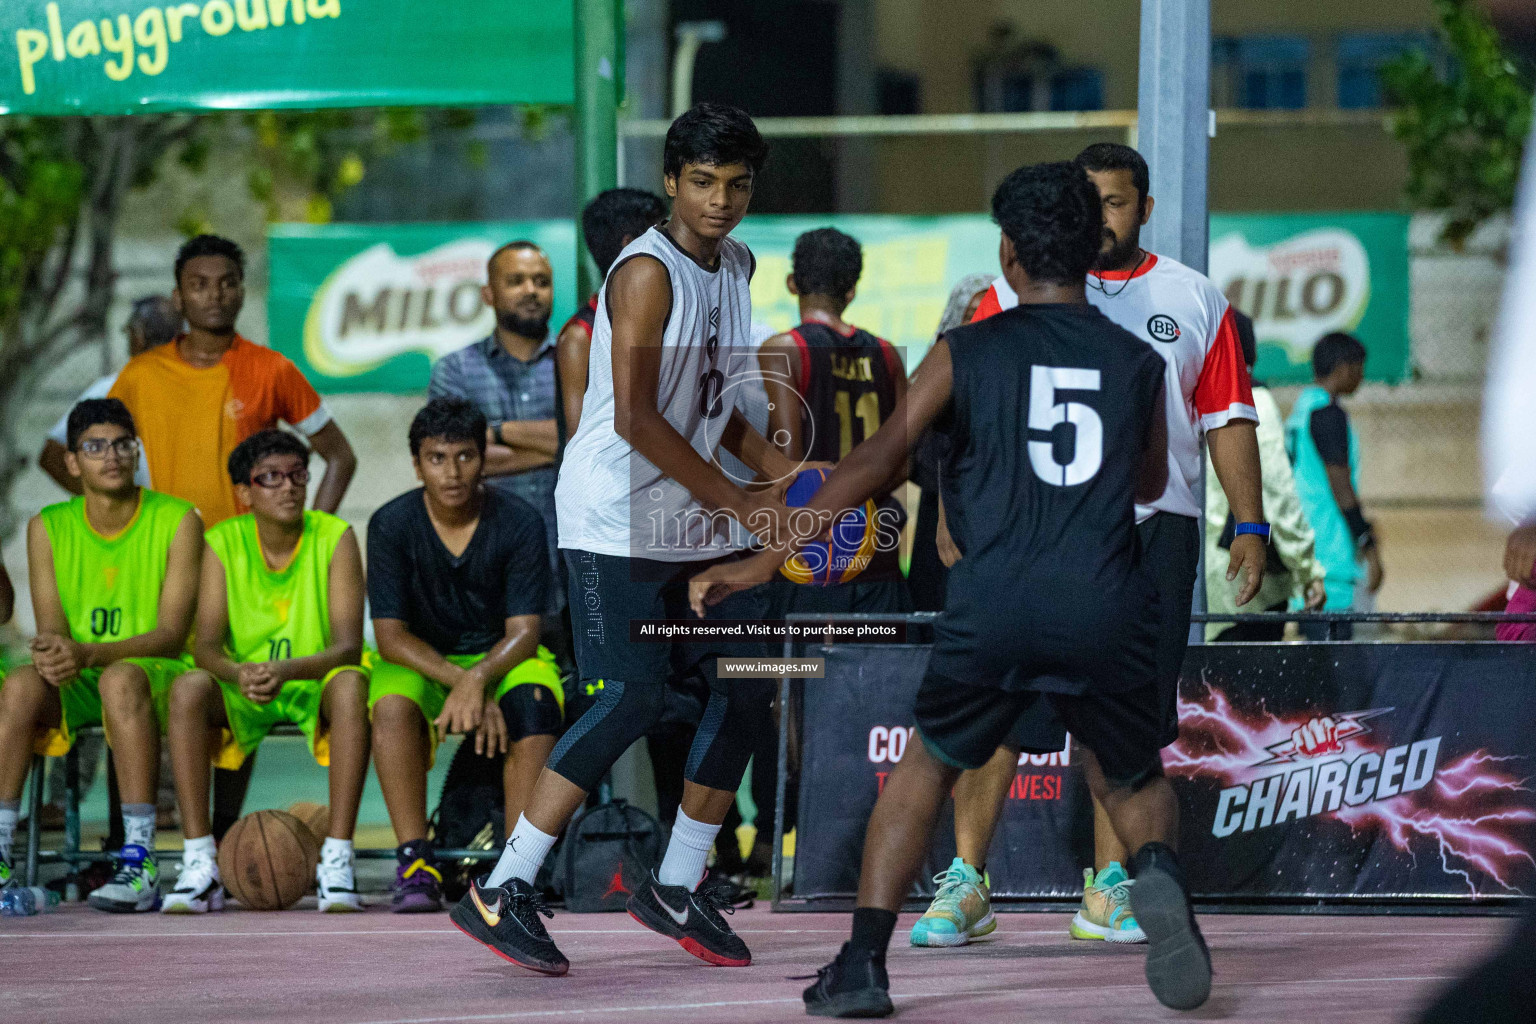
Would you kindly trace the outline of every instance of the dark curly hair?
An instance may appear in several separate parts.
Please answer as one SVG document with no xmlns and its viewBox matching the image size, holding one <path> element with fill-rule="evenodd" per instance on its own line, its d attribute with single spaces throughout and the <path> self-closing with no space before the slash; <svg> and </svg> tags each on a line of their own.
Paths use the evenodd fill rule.
<svg viewBox="0 0 1536 1024">
<path fill-rule="evenodd" d="M 237 485 L 250 485 L 253 469 L 262 459 L 275 455 L 294 455 L 307 464 L 311 453 L 309 447 L 294 434 L 278 429 L 268 429 L 252 435 L 235 447 L 228 458 L 227 467 L 232 482 Z"/>
<path fill-rule="evenodd" d="M 1133 184 L 1143 205 L 1149 194 L 1150 184 L 1149 168 L 1145 160 L 1137 150 L 1124 144 L 1105 142 L 1090 145 L 1080 152 L 1074 161 L 1086 171 L 1097 172 L 1117 170 L 1127 170 L 1131 172 Z"/>
<path fill-rule="evenodd" d="M 239 277 L 243 282 L 245 271 L 245 256 L 241 247 L 235 242 L 225 238 L 209 234 L 201 234 L 185 242 L 178 252 L 174 266 L 174 278 L 178 286 L 185 266 L 192 259 L 204 256 L 217 256 L 226 258 L 234 263 Z"/>
<path fill-rule="evenodd" d="M 856 286 L 863 269 L 862 251 L 858 240 L 836 229 L 828 227 L 805 232 L 797 238 L 792 254 L 792 271 L 796 286 L 801 295 L 824 295 L 840 299 Z"/>
<path fill-rule="evenodd" d="M 1313 348 L 1312 363 L 1315 378 L 1319 380 L 1329 376 L 1338 366 L 1352 364 L 1362 364 L 1366 361 L 1367 353 L 1363 344 L 1353 335 L 1343 332 L 1331 332 L 1319 339 Z"/>
<path fill-rule="evenodd" d="M 714 103 L 700 103 L 674 120 L 667 133 L 664 148 L 664 175 L 677 178 L 688 163 L 718 167 L 739 163 L 746 165 L 755 176 L 767 161 L 768 147 L 751 118 L 743 111 L 733 106 Z"/>
<path fill-rule="evenodd" d="M 437 398 L 430 401 L 413 418 L 408 434 L 410 451 L 413 458 L 419 455 L 422 442 L 429 438 L 437 438 L 446 441 L 474 441 L 483 457 L 487 446 L 487 418 L 478 408 L 468 401 L 456 398 Z"/>
<path fill-rule="evenodd" d="M 120 400 L 113 398 L 83 400 L 75 405 L 69 414 L 66 424 L 66 448 L 72 452 L 77 451 L 80 437 L 90 427 L 98 425 L 110 425 L 122 427 L 130 437 L 136 437 L 136 428 L 130 412 Z"/>
<path fill-rule="evenodd" d="M 590 201 L 581 212 L 581 224 L 584 240 L 603 278 L 621 253 L 625 237 L 636 238 L 666 218 L 667 206 L 661 198 L 646 190 L 625 187 L 606 190 Z"/>
<path fill-rule="evenodd" d="M 999 185 L 992 199 L 993 219 L 1013 244 L 1018 262 L 1033 281 L 1044 283 L 1063 284 L 1082 283 L 1098 256 L 1104 237 L 1100 195 L 1081 167 L 1071 162 L 1055 162 L 1024 166 L 1014 171 Z"/>
</svg>

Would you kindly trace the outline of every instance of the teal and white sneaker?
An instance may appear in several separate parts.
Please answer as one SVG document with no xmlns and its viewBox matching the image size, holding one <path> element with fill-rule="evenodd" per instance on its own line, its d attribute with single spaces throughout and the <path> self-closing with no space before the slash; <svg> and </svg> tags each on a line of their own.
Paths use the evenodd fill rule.
<svg viewBox="0 0 1536 1024">
<path fill-rule="evenodd" d="M 1084 870 L 1084 893 L 1082 905 L 1069 927 L 1072 938 L 1090 940 L 1100 940 L 1116 943 L 1144 943 L 1148 940 L 1132 913 L 1130 902 L 1130 887 L 1134 884 L 1119 862 L 1112 862 L 1095 877 L 1092 868 Z"/>
<path fill-rule="evenodd" d="M 357 912 L 363 909 L 360 897 L 356 890 L 354 863 L 354 857 L 350 846 L 345 849 L 328 846 L 323 848 L 320 862 L 317 868 L 318 910 L 323 913 L 344 913 Z"/>
<path fill-rule="evenodd" d="M 116 913 L 132 913 L 151 912 L 160 908 L 161 896 L 158 885 L 159 875 L 157 862 L 153 854 L 141 846 L 129 844 L 123 847 L 116 857 L 116 870 L 110 881 L 89 894 L 88 903 L 96 909 Z"/>
<path fill-rule="evenodd" d="M 987 879 L 957 856 L 948 869 L 933 878 L 939 887 L 929 908 L 912 929 L 909 942 L 916 947 L 950 947 L 964 945 L 971 939 L 989 934 L 996 929 L 996 920 L 990 904 L 990 894 Z"/>
</svg>

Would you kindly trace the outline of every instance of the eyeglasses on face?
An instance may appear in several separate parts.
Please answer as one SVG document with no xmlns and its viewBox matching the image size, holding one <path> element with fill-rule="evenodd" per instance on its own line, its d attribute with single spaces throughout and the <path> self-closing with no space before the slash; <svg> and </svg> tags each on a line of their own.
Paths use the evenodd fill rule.
<svg viewBox="0 0 1536 1024">
<path fill-rule="evenodd" d="M 309 481 L 311 472 L 306 468 L 301 468 L 286 472 L 272 470 L 253 475 L 250 481 L 253 485 L 268 489 L 275 489 L 281 487 L 285 480 L 297 486 L 305 486 Z"/>
<path fill-rule="evenodd" d="M 91 460 L 104 460 L 109 451 L 118 458 L 126 460 L 135 457 L 141 449 L 138 440 L 130 436 L 113 440 L 99 439 L 90 439 L 79 442 L 77 450 L 80 455 Z"/>
</svg>

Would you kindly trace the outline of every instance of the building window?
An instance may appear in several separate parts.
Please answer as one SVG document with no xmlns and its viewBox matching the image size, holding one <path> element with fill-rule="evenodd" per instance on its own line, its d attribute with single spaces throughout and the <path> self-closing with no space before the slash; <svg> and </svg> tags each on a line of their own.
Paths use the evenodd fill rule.
<svg viewBox="0 0 1536 1024">
<path fill-rule="evenodd" d="M 1387 102 L 1379 71 L 1389 62 L 1405 53 L 1417 50 L 1428 53 L 1433 61 L 1438 55 L 1431 36 L 1420 33 L 1360 33 L 1342 35 L 1337 42 L 1338 106 L 1343 109 L 1369 109 L 1382 107 Z"/>
<path fill-rule="evenodd" d="M 1063 69 L 1052 76 L 1050 86 L 1050 104 L 1053 111 L 1103 110 L 1103 73 L 1095 68 L 1080 67 Z"/>
<path fill-rule="evenodd" d="M 882 69 L 877 72 L 876 81 L 879 113 L 883 115 L 914 115 L 920 112 L 920 80 L 918 76 L 907 72 L 889 69 Z"/>
<path fill-rule="evenodd" d="M 1213 99 L 1218 105 L 1252 109 L 1304 109 L 1307 105 L 1307 70 L 1310 54 L 1310 43 L 1305 38 L 1297 36 L 1259 36 L 1215 39 L 1212 52 Z"/>
</svg>

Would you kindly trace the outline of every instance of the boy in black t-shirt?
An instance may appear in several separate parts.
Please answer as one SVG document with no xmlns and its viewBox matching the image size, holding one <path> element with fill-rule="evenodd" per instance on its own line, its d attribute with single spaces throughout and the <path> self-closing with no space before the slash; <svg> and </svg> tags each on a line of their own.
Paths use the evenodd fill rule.
<svg viewBox="0 0 1536 1024">
<path fill-rule="evenodd" d="M 368 592 L 380 657 L 371 667 L 370 701 L 376 769 L 394 831 L 401 840 L 392 909 L 398 913 L 440 910 L 440 878 L 427 837 L 426 778 L 442 735 L 474 732 L 475 751 L 490 757 L 506 753 L 503 775 L 507 820 L 515 821 L 561 730 L 562 682 L 552 654 L 539 644 L 539 626 L 550 582 L 542 516 L 531 505 L 512 495 L 481 486 L 487 420 L 472 404 L 458 399 L 434 399 L 415 416 L 409 434 L 413 463 L 423 488 L 399 496 L 375 512 L 368 527 Z"/>
<path fill-rule="evenodd" d="M 809 1015 L 884 1016 L 893 1013 L 884 959 L 900 907 L 929 849 L 933 824 L 960 772 L 986 763 L 1018 719 L 1044 696 L 1083 747 L 1087 782 L 1134 856 L 1131 905 L 1149 940 L 1146 977 L 1158 1000 L 1171 1007 L 1191 1010 L 1209 995 L 1211 968 L 1176 857 L 1177 802 L 1161 767 L 1154 592 L 1137 554 L 1134 501 L 1160 495 L 1167 477 L 1162 356 L 1087 304 L 1084 281 L 1104 238 L 1099 194 L 1079 167 L 1059 163 L 1019 168 L 1000 185 L 993 199 L 1003 273 L 1020 298 L 1019 307 L 945 334 L 926 357 L 889 422 L 841 462 L 808 507 L 828 522 L 834 510 L 856 507 L 893 475 L 924 430 L 933 425 L 950 436 L 949 454 L 942 469 L 948 524 L 962 556 L 952 571 L 934 649 L 914 707 L 918 736 L 886 781 L 868 826 L 851 939 L 803 996 Z M 770 549 L 761 555 L 696 575 L 689 597 L 696 610 L 749 582 L 769 579 L 786 552 Z"/>
</svg>

